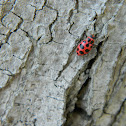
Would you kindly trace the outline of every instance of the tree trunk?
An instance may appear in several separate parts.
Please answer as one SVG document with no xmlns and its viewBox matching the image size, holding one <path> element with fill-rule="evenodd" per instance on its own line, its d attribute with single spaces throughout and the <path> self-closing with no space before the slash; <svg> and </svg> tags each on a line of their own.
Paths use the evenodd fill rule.
<svg viewBox="0 0 126 126">
<path fill-rule="evenodd" d="M 126 126 L 125 117 L 126 119 L 126 0 L 99 0 L 95 1 L 91 0 L 2 0 L 0 3 L 0 17 L 1 21 L 0 26 L 0 100 L 0 125 L 3 126 Z M 92 49 L 88 54 L 81 56 L 77 56 L 76 52 L 76 48 L 79 43 L 91 34 L 95 35 L 95 44 Z"/>
</svg>

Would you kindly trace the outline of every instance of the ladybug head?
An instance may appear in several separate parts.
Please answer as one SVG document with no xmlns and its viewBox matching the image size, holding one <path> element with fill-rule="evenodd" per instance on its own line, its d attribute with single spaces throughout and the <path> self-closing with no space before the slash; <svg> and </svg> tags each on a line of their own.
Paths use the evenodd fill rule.
<svg viewBox="0 0 126 126">
<path fill-rule="evenodd" d="M 91 38 L 94 39 L 95 39 L 95 36 L 94 35 L 90 35 Z"/>
</svg>

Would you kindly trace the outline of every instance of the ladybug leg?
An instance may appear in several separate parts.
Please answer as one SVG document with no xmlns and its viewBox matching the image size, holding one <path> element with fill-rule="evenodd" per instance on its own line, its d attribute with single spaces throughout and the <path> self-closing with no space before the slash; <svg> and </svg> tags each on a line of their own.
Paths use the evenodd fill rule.
<svg viewBox="0 0 126 126">
<path fill-rule="evenodd" d="M 87 37 L 88 37 L 85 33 L 87 39 Z"/>
</svg>

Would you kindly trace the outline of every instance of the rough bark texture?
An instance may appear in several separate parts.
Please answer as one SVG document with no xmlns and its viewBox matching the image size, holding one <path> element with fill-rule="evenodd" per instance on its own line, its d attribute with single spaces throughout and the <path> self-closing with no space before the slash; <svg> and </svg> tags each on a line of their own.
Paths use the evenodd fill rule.
<svg viewBox="0 0 126 126">
<path fill-rule="evenodd" d="M 126 126 L 126 0 L 44 0 L 0 0 L 0 17 L 1 21 L 0 26 L 0 125 L 3 126 L 77 126 Z M 94 48 L 91 50 L 89 54 L 82 56 L 77 56 L 75 51 L 79 42 L 91 34 L 96 36 Z"/>
</svg>

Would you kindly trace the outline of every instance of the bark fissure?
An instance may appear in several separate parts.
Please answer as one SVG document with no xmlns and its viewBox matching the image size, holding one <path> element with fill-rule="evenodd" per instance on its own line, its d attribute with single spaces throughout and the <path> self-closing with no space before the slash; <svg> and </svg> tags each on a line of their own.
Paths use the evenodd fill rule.
<svg viewBox="0 0 126 126">
<path fill-rule="evenodd" d="M 113 125 L 117 120 L 117 118 L 121 112 L 122 110 L 123 112 L 123 110 L 125 106 L 124 107 L 126 100 L 125 98 L 124 100 L 120 106 L 120 108 L 116 114 L 115 114 L 113 119 L 110 125 L 113 126 Z"/>
<path fill-rule="evenodd" d="M 47 44 L 53 41 L 52 28 L 55 23 L 58 19 L 59 15 L 58 17 L 59 13 L 58 15 L 58 10 L 54 9 L 51 7 L 47 5 L 45 6 L 47 7 L 55 11 L 56 11 L 56 17 L 50 25 L 49 23 L 49 29 L 51 36 L 50 40 L 45 44 Z"/>
<path fill-rule="evenodd" d="M 67 109 L 70 104 L 71 101 L 66 100 L 66 108 L 64 116 L 65 116 L 66 120 L 64 124 L 62 125 L 65 126 L 70 126 L 68 124 L 71 119 L 71 116 L 73 119 L 72 114 L 73 113 L 79 109 L 83 109 L 81 108 L 80 108 L 77 106 L 80 101 L 81 101 L 84 96 L 86 92 L 86 90 L 88 87 L 90 83 L 91 79 L 91 76 L 90 78 L 88 73 L 88 78 L 87 78 L 82 86 L 75 97 L 77 98 L 77 100 L 75 104 L 76 107 L 74 108 L 72 112 L 69 112 Z M 99 43 L 97 47 L 97 53 L 95 57 L 88 62 L 85 70 L 84 71 L 85 74 L 87 70 L 89 70 L 89 72 L 95 62 L 97 61 L 97 59 L 101 53 L 100 49 L 102 46 L 103 42 L 107 41 L 108 38 L 106 38 L 106 40 Z M 91 118 L 92 117 L 88 115 L 84 109 L 83 112 L 84 110 L 87 116 L 84 117 L 84 119 L 88 118 L 88 121 L 89 120 L 93 120 Z M 66 97 L 68 99 L 70 98 L 68 98 L 69 96 L 69 92 Z M 71 89 L 70 88 L 72 88 L 73 87 L 68 88 L 70 89 L 68 90 L 73 90 Z M 75 82 L 76 84 L 77 79 Z M 81 74 L 80 72 L 79 74 Z M 89 118 L 87 117 L 91 117 Z"/>
</svg>

